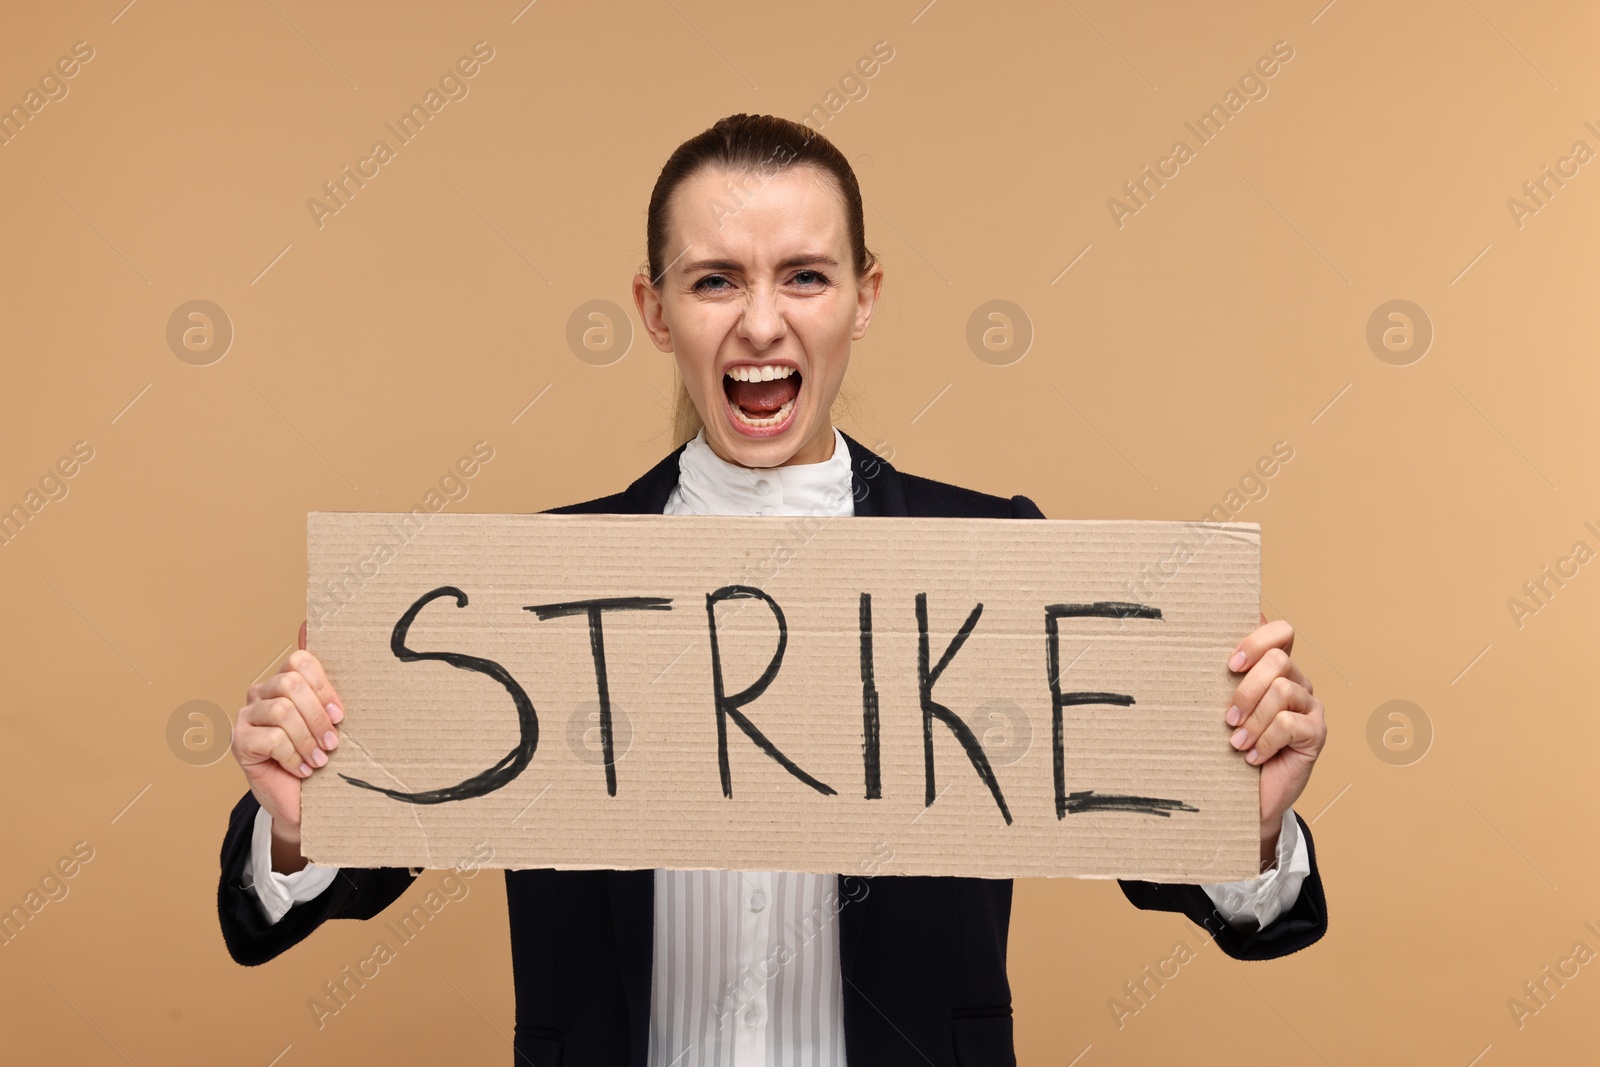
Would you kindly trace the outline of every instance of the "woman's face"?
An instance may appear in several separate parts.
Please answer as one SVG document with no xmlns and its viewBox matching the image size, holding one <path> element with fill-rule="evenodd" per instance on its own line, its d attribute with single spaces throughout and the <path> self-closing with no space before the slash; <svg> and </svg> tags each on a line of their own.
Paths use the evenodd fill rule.
<svg viewBox="0 0 1600 1067">
<path fill-rule="evenodd" d="M 852 342 L 865 335 L 883 275 L 876 264 L 863 278 L 855 278 L 842 199 L 832 175 L 814 166 L 794 164 L 764 178 L 760 173 L 707 168 L 680 184 L 669 205 L 668 266 L 655 288 L 641 275 L 634 279 L 634 295 L 641 317 L 658 348 L 675 355 L 681 376 L 704 424 L 706 441 L 718 456 L 735 464 L 760 468 L 830 459 L 834 444 L 830 410 L 846 371 Z"/>
</svg>

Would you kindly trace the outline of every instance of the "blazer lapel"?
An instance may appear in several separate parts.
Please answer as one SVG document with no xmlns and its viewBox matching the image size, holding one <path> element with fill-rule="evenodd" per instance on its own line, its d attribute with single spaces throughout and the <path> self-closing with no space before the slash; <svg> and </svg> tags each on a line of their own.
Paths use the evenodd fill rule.
<svg viewBox="0 0 1600 1067">
<path fill-rule="evenodd" d="M 632 1048 L 638 1052 L 629 1059 L 642 1065 L 648 1044 L 650 1015 L 653 990 L 654 906 L 654 871 L 650 869 L 607 872 L 618 966 L 627 1005 Z"/>
<path fill-rule="evenodd" d="M 886 461 L 842 431 L 840 431 L 851 453 L 854 512 L 856 516 L 904 516 L 908 514 L 899 473 Z"/>
<path fill-rule="evenodd" d="M 686 446 L 680 446 L 630 485 L 621 494 L 619 513 L 662 514 L 679 479 L 679 459 Z"/>
</svg>

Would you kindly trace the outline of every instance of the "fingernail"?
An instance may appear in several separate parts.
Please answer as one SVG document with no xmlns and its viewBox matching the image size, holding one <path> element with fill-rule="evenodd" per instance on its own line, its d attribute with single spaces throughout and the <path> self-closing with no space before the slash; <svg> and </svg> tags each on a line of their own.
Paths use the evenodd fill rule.
<svg viewBox="0 0 1600 1067">
<path fill-rule="evenodd" d="M 338 724 L 344 716 L 342 709 L 332 702 L 326 705 L 326 709 L 332 722 Z"/>
<path fill-rule="evenodd" d="M 1226 720 L 1229 726 L 1238 726 L 1241 720 L 1242 714 L 1238 707 L 1231 704 L 1226 714 Z"/>
<path fill-rule="evenodd" d="M 327 750 L 331 751 L 338 746 L 338 738 L 336 734 L 330 730 L 323 735 L 323 747 Z"/>
<path fill-rule="evenodd" d="M 1242 748 L 1247 738 L 1248 734 L 1246 729 L 1242 727 L 1235 731 L 1230 740 L 1231 745 L 1237 749 Z"/>
<path fill-rule="evenodd" d="M 311 763 L 315 766 L 319 768 L 327 763 L 327 754 L 319 748 L 313 750 L 311 757 Z"/>
<path fill-rule="evenodd" d="M 312 768 L 303 761 L 297 772 L 300 776 L 305 777 L 309 776 L 312 772 Z"/>
<path fill-rule="evenodd" d="M 1259 757 L 1258 751 L 1254 746 L 1247 752 L 1246 756 L 1247 762 L 1255 763 Z"/>
<path fill-rule="evenodd" d="M 1240 670 L 1245 661 L 1245 654 L 1243 650 L 1238 650 L 1229 661 L 1229 670 L 1236 671 Z"/>
</svg>

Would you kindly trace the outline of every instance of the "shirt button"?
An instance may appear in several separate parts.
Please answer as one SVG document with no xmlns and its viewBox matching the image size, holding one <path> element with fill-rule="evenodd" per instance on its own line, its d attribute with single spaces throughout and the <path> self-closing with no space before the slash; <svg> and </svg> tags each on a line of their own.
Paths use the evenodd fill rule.
<svg viewBox="0 0 1600 1067">
<path fill-rule="evenodd" d="M 775 514 L 775 508 L 771 505 L 763 505 L 760 510 L 760 514 L 764 516 L 770 516 Z"/>
<path fill-rule="evenodd" d="M 758 495 L 765 496 L 770 492 L 771 487 L 768 481 L 763 479 L 755 482 L 754 487 L 755 491 Z"/>
<path fill-rule="evenodd" d="M 750 902 L 750 909 L 754 912 L 759 912 L 764 909 L 766 902 L 766 898 L 763 892 L 757 891 L 752 896 Z"/>
<path fill-rule="evenodd" d="M 744 1020 L 747 1026 L 754 1027 L 758 1021 L 758 1013 L 753 1009 L 748 1009 L 744 1016 Z"/>
</svg>

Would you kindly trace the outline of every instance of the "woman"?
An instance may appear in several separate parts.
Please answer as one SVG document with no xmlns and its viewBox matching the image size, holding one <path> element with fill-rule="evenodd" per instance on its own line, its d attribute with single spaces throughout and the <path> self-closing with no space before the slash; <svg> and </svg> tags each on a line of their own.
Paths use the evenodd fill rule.
<svg viewBox="0 0 1600 1067">
<path fill-rule="evenodd" d="M 969 878 L 823 876 L 776 872 L 512 870 L 506 876 L 516 990 L 518 1061 L 537 1064 L 866 1063 L 1013 1063 L 1010 994 L 1004 966 L 1012 883 Z M 621 493 L 553 510 L 560 512 L 1044 517 L 1027 497 L 997 497 L 901 473 L 833 426 L 831 415 L 854 341 L 865 335 L 882 284 L 883 270 L 865 247 L 861 196 L 853 172 L 834 145 L 800 125 L 768 116 L 734 115 L 679 147 L 658 177 L 647 215 L 648 270 L 632 283 L 636 307 L 656 347 L 675 355 L 679 375 L 678 448 Z M 315 657 L 305 652 L 302 644 L 269 680 L 251 687 L 232 742 L 251 789 L 235 808 L 223 850 L 219 905 L 225 939 L 237 962 L 256 964 L 283 952 L 327 918 L 370 918 L 402 894 L 414 876 L 400 869 L 346 870 L 308 866 L 299 852 L 299 787 L 337 745 L 343 705 Z M 1294 630 L 1263 618 L 1228 664 L 1243 677 L 1217 724 L 1261 771 L 1262 876 L 1216 887 L 1119 882 L 1136 907 L 1185 912 L 1235 959 L 1271 959 L 1311 944 L 1326 930 L 1325 903 L 1307 826 L 1291 811 L 1326 737 L 1322 706 L 1290 656 Z"/>
</svg>

